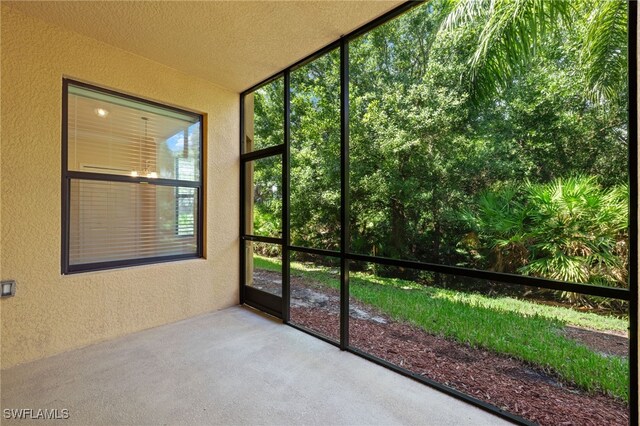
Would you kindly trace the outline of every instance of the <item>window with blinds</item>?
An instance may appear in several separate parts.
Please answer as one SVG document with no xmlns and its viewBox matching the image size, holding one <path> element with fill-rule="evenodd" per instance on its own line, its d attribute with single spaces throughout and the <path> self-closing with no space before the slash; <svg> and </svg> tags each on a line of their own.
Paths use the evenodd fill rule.
<svg viewBox="0 0 640 426">
<path fill-rule="evenodd" d="M 198 257 L 202 257 L 202 213 L 203 209 L 202 178 L 202 116 L 197 114 L 77 82 L 64 79 L 63 138 L 63 244 L 62 266 L 63 273 L 70 273 Z"/>
</svg>

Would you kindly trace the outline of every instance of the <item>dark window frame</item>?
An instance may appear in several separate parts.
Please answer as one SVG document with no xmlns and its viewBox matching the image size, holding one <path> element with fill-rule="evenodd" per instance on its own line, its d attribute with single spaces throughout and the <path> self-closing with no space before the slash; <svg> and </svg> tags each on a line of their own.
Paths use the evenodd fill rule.
<svg viewBox="0 0 640 426">
<path fill-rule="evenodd" d="M 240 164 L 240 247 L 239 277 L 240 303 L 249 305 L 282 319 L 285 324 L 335 345 L 341 349 L 352 353 L 518 424 L 532 424 L 528 420 L 452 388 L 380 359 L 349 344 L 349 263 L 360 261 L 496 281 L 514 285 L 525 285 L 556 290 L 567 289 L 574 292 L 629 301 L 629 384 L 630 390 L 629 411 L 629 425 L 638 424 L 638 199 L 638 190 L 637 53 L 637 2 L 628 2 L 628 138 L 628 170 L 630 194 L 629 205 L 629 289 L 624 289 L 568 282 L 425 262 L 394 259 L 352 253 L 349 246 L 349 213 L 350 209 L 349 190 L 349 45 L 351 41 L 421 4 L 424 0 L 408 1 L 269 77 L 241 92 L 239 112 L 240 120 L 239 144 Z M 341 60 L 340 64 L 341 160 L 341 239 L 339 251 L 291 246 L 289 223 L 289 181 L 290 85 L 289 76 L 292 71 L 335 49 L 340 49 Z M 330 341 L 318 333 L 289 322 L 289 255 L 292 251 L 329 256 L 341 259 L 341 276 L 340 343 Z M 283 237 L 270 239 L 247 234 L 245 227 L 245 164 L 253 159 L 266 157 L 272 155 L 283 155 Z M 245 152 L 244 97 L 280 77 L 285 78 L 284 91 L 285 101 L 284 108 L 285 134 L 282 144 L 251 152 Z M 263 241 L 281 245 L 283 256 L 282 264 L 283 296 L 265 308 L 260 299 L 265 298 L 261 291 L 246 286 L 245 265 L 247 260 L 244 248 L 244 241 Z"/>
<path fill-rule="evenodd" d="M 62 78 L 62 134 L 61 191 L 61 229 L 62 233 L 61 246 L 61 273 L 65 275 L 85 272 L 106 270 L 141 265 L 161 263 L 182 260 L 203 258 L 204 226 L 204 166 L 204 116 L 201 114 L 120 92 L 68 78 Z M 200 172 L 198 181 L 185 181 L 174 179 L 153 178 L 103 174 L 68 170 L 68 92 L 69 86 L 82 87 L 105 94 L 130 100 L 191 116 L 200 123 L 199 142 L 200 156 L 198 165 Z M 70 217 L 70 195 L 71 181 L 80 179 L 110 182 L 142 183 L 163 186 L 180 187 L 186 187 L 195 188 L 197 195 L 197 220 L 195 225 L 197 234 L 196 242 L 197 246 L 195 253 L 137 258 L 72 265 L 69 261 Z"/>
</svg>

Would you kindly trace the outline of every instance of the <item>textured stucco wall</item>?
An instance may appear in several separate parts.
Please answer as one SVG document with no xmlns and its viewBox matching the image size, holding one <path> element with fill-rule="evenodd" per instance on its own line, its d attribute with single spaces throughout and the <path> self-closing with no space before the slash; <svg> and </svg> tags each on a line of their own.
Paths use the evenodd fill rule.
<svg viewBox="0 0 640 426">
<path fill-rule="evenodd" d="M 3 3 L 1 21 L 1 142 L 2 146 L 1 233 L 0 278 L 17 280 L 17 295 L 1 301 L 1 364 L 2 368 L 235 304 L 238 300 L 238 172 L 238 95 L 154 62 L 97 41 L 26 16 Z M 61 218 L 61 97 L 63 75 L 143 97 L 206 113 L 208 122 L 206 260 L 193 260 L 66 276 L 60 274 Z"/>
<path fill-rule="evenodd" d="M 29 15 L 143 56 L 239 92 L 275 73 L 310 53 L 336 40 L 341 36 L 401 4 L 404 0 L 349 0 L 237 1 L 11 1 L 1 0 Z M 175 61 L 176 56 L 184 59 L 179 62 Z"/>
</svg>

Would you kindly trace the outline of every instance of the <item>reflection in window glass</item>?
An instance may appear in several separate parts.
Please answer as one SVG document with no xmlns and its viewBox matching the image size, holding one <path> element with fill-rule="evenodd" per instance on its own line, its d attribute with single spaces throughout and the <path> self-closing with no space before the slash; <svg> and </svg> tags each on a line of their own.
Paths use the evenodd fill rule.
<svg viewBox="0 0 640 426">
<path fill-rule="evenodd" d="M 63 274 L 180 258 L 197 257 L 201 255 L 201 237 L 198 226 L 203 206 L 199 201 L 203 184 L 201 174 L 202 116 L 72 81 L 67 79 L 64 84 L 66 99 L 64 145 L 67 167 L 64 172 L 63 206 L 67 220 L 63 224 Z"/>
<path fill-rule="evenodd" d="M 195 188 L 183 187 L 179 187 L 175 189 L 177 193 L 176 200 L 176 233 L 180 236 L 190 236 L 194 235 L 196 226 L 195 203 Z M 176 158 L 176 180 L 193 180 L 196 174 L 196 165 L 192 164 L 194 162 L 184 158 Z"/>
<path fill-rule="evenodd" d="M 182 176 L 182 180 L 198 181 L 200 169 L 200 120 L 196 117 L 83 87 L 68 85 L 68 137 L 68 169 L 72 171 L 154 178 L 177 179 L 175 162 L 179 160 L 184 164 L 191 164 L 192 171 L 189 176 Z"/>
<path fill-rule="evenodd" d="M 70 210 L 69 261 L 70 265 L 77 265 L 174 255 L 197 254 L 197 234 L 196 229 L 198 206 L 198 192 L 197 188 L 145 184 L 74 179 L 70 186 Z"/>
</svg>

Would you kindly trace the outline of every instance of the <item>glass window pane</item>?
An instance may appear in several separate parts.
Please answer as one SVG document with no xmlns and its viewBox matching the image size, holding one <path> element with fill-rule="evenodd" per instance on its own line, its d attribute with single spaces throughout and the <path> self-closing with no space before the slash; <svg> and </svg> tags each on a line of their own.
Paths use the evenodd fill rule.
<svg viewBox="0 0 640 426">
<path fill-rule="evenodd" d="M 297 252 L 291 252 L 290 289 L 291 289 L 290 316 L 291 322 L 316 332 L 336 342 L 340 341 L 340 259 L 334 257 L 314 255 Z"/>
<path fill-rule="evenodd" d="M 176 229 L 177 229 L 176 233 L 180 236 L 193 236 L 196 232 L 197 201 L 196 196 L 197 192 L 196 188 L 184 187 L 175 188 L 177 192 L 176 207 L 177 222 Z"/>
<path fill-rule="evenodd" d="M 339 246 L 340 230 L 340 60 L 338 51 L 333 51 L 296 70 L 291 73 L 291 141 L 290 154 L 291 168 L 290 175 L 291 201 L 290 205 L 291 239 L 293 245 L 337 250 Z"/>
<path fill-rule="evenodd" d="M 200 150 L 201 130 L 199 117 L 131 100 L 126 98 L 76 86 L 70 85 L 68 91 L 68 169 L 72 171 L 144 177 L 200 181 Z"/>
<path fill-rule="evenodd" d="M 259 290 L 279 296 L 282 296 L 282 249 L 280 245 L 255 242 L 249 241 L 245 241 L 245 248 L 247 255 L 246 285 Z"/>
<path fill-rule="evenodd" d="M 246 187 L 245 191 L 246 215 L 246 234 L 280 238 L 282 234 L 282 159 L 281 154 L 249 162 L 245 164 Z"/>
<path fill-rule="evenodd" d="M 420 271 L 358 262 L 352 262 L 350 279 L 350 345 L 415 373 L 434 380 L 532 421 L 543 424 L 587 424 L 597 417 L 602 424 L 627 424 L 629 415 L 628 304 L 621 301 Z"/>
<path fill-rule="evenodd" d="M 449 15 L 445 2 L 429 2 L 349 43 L 351 251 L 359 253 L 608 286 L 628 287 L 628 159 L 626 3 L 617 3 L 617 37 L 612 39 L 609 67 L 598 84 L 618 84 L 612 92 L 595 94 L 585 77 L 596 72 L 597 65 L 586 63 L 576 50 L 593 14 L 581 6 L 570 11 L 571 21 L 545 15 L 552 30 L 536 36 L 534 27 L 524 30 L 539 45 L 523 68 L 514 63 L 512 75 L 502 59 L 480 64 L 474 75 L 468 66 L 487 27 L 489 2 L 478 2 L 478 15 L 469 22 L 442 25 Z M 518 44 L 517 39 L 495 40 L 491 48 L 506 54 L 507 46 Z M 506 13 L 507 7 L 491 13 Z"/>
<path fill-rule="evenodd" d="M 263 86 L 254 92 L 245 95 L 244 100 L 244 115 L 245 137 L 243 152 L 247 153 L 255 151 L 284 143 L 284 82 L 282 77 L 276 80 Z"/>
<path fill-rule="evenodd" d="M 134 183 L 75 180 L 71 181 L 70 195 L 69 258 L 70 265 L 174 255 L 197 254 L 197 216 L 198 193 L 196 188 L 186 188 Z"/>
</svg>

